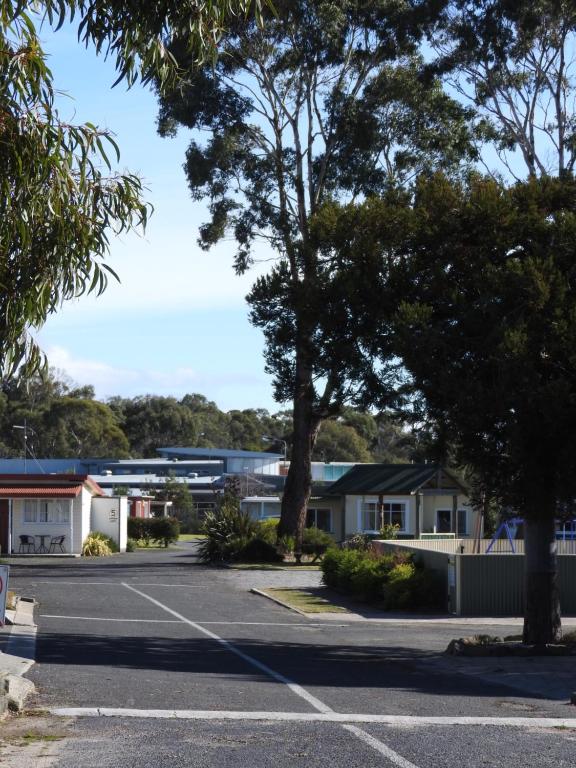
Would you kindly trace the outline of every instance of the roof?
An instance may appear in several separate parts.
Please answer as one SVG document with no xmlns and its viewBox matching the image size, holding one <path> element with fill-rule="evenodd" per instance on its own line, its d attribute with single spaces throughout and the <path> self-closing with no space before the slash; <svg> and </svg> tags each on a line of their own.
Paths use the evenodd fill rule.
<svg viewBox="0 0 576 768">
<path fill-rule="evenodd" d="M 184 476 L 175 478 L 149 473 L 151 474 L 142 474 L 94 475 L 95 482 L 103 486 L 115 485 L 113 486 L 135 485 L 142 486 L 148 484 L 154 484 L 161 485 L 175 481 L 184 486 L 195 486 L 212 485 L 221 480 L 222 475 L 210 475 L 195 477 L 190 477 Z"/>
<path fill-rule="evenodd" d="M 6 498 L 6 491 L 15 491 L 15 495 L 23 497 L 27 494 L 38 497 L 44 495 L 52 497 L 72 497 L 77 495 L 84 486 L 95 495 L 103 495 L 102 488 L 87 474 L 0 474 L 0 491 L 2 498 Z M 72 494 L 66 492 L 79 487 L 79 490 Z"/>
<path fill-rule="evenodd" d="M 354 466 L 350 471 L 332 485 L 325 491 L 325 495 L 344 494 L 375 494 L 412 493 L 418 490 L 433 478 L 440 471 L 452 481 L 453 485 L 465 492 L 465 488 L 457 478 L 447 470 L 435 464 L 365 464 Z"/>
<path fill-rule="evenodd" d="M 217 459 L 232 458 L 245 458 L 276 459 L 283 458 L 283 454 L 275 453 L 253 451 L 249 451 L 230 449 L 181 447 L 167 447 L 158 449 L 159 453 L 173 456 L 200 457 Z"/>
<path fill-rule="evenodd" d="M 82 489 L 83 485 L 60 486 L 54 487 L 26 485 L 17 487 L 0 487 L 0 498 L 74 498 L 78 496 Z"/>
</svg>

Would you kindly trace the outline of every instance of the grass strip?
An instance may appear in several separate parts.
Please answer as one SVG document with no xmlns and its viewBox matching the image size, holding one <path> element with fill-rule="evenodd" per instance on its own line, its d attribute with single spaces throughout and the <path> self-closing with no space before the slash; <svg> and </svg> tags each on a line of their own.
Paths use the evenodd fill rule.
<svg viewBox="0 0 576 768">
<path fill-rule="evenodd" d="M 261 591 L 274 598 L 290 606 L 306 613 L 348 613 L 349 611 L 344 607 L 333 604 L 328 600 L 319 596 L 313 592 L 303 589 L 273 588 L 268 588 Z"/>
</svg>

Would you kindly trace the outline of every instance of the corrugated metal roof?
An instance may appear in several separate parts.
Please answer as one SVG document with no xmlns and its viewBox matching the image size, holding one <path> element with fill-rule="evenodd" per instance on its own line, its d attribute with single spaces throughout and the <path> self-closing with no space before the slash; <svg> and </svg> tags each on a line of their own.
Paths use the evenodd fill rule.
<svg viewBox="0 0 576 768">
<path fill-rule="evenodd" d="M 371 494 L 412 493 L 434 477 L 441 468 L 437 465 L 429 464 L 368 464 L 354 466 L 347 474 L 333 484 L 326 493 L 331 495 L 336 494 Z M 458 485 L 454 479 L 450 478 Z"/>
<path fill-rule="evenodd" d="M 179 447 L 166 447 L 157 449 L 159 453 L 174 456 L 183 456 L 190 457 L 195 456 L 199 457 L 219 459 L 220 458 L 247 458 L 274 459 L 283 458 L 283 454 L 265 452 L 249 451 L 230 449 Z"/>
<path fill-rule="evenodd" d="M 33 486 L 9 487 L 0 487 L 0 498 L 74 498 L 78 496 L 83 488 L 81 484 L 76 486 L 41 487 Z"/>
</svg>

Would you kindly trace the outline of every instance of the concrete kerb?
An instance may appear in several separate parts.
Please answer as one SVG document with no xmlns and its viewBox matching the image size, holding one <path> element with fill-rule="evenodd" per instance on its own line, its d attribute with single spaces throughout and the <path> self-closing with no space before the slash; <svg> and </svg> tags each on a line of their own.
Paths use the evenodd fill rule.
<svg viewBox="0 0 576 768">
<path fill-rule="evenodd" d="M 308 618 L 310 617 L 310 614 L 306 613 L 303 611 L 278 598 L 267 593 L 266 591 L 255 588 L 251 588 L 250 591 L 252 593 L 263 597 L 281 606 Z"/>
<path fill-rule="evenodd" d="M 7 710 L 16 711 L 22 711 L 25 705 L 26 700 L 35 690 L 34 684 L 22 676 L 34 665 L 35 645 L 37 628 L 34 622 L 33 614 L 35 601 L 27 599 L 19 599 L 9 618 L 11 626 L 5 652 L 0 651 L 0 717 L 4 716 Z"/>
</svg>

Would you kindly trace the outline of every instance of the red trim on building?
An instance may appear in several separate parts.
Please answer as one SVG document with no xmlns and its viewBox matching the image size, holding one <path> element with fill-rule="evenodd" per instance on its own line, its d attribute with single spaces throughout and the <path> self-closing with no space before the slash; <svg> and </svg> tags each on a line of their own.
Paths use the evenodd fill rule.
<svg viewBox="0 0 576 768">
<path fill-rule="evenodd" d="M 74 498 L 78 496 L 83 488 L 81 484 L 76 486 L 42 487 L 33 486 L 11 487 L 0 487 L 0 498 L 4 499 L 9 498 Z"/>
</svg>

